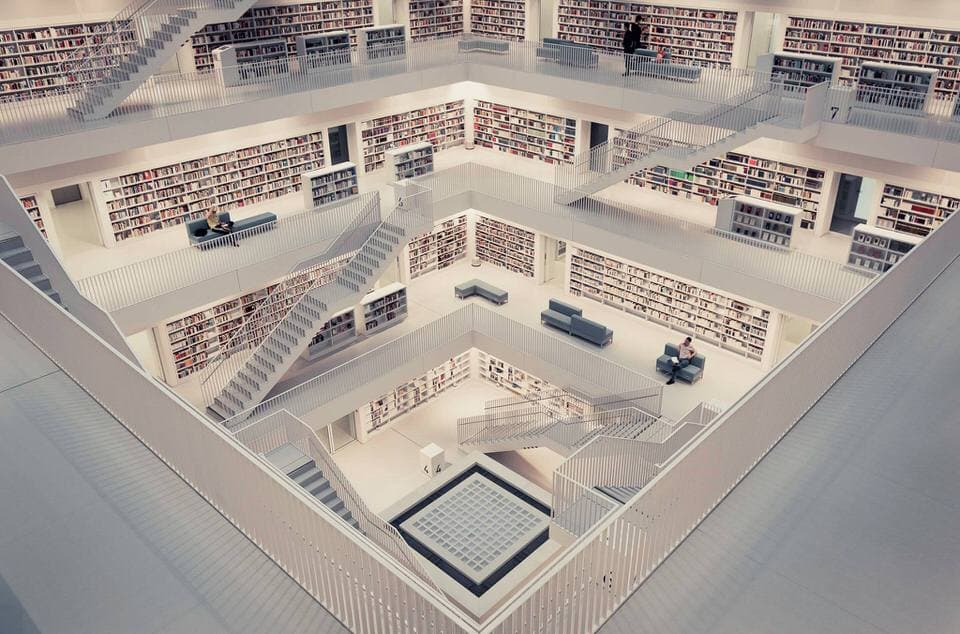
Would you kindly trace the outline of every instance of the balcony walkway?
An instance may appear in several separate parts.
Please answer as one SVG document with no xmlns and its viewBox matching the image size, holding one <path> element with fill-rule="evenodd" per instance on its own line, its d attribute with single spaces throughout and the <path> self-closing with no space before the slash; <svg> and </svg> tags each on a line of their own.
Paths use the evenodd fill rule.
<svg viewBox="0 0 960 634">
<path fill-rule="evenodd" d="M 960 533 L 960 457 L 960 393 L 956 388 L 960 344 L 955 336 L 956 315 L 960 312 L 960 260 L 951 265 L 809 411 L 787 435 L 669 557 L 601 629 L 608 634 L 670 634 L 768 632 L 781 634 L 818 632 L 847 633 L 957 632 L 960 627 Z"/>
<path fill-rule="evenodd" d="M 60 632 L 99 634 L 110 632 L 165 633 L 339 633 L 348 631 L 328 612 L 6 321 L 0 316 L 0 437 L 0 509 L 0 633 L 9 634 Z"/>
</svg>

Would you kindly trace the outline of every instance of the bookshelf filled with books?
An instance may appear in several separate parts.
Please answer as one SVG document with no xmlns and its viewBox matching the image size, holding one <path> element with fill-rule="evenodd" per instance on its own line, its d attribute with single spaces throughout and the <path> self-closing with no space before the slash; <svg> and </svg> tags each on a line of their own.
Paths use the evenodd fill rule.
<svg viewBox="0 0 960 634">
<path fill-rule="evenodd" d="M 190 51 L 195 70 L 206 70 L 214 67 L 213 51 L 220 46 L 262 40 L 283 39 L 289 55 L 295 55 L 297 51 L 297 37 L 333 31 L 348 31 L 352 45 L 357 45 L 356 30 L 374 25 L 374 0 L 325 0 L 321 2 L 313 2 L 294 4 L 256 6 L 248 11 L 237 22 L 209 24 L 192 36 Z"/>
<path fill-rule="evenodd" d="M 518 0 L 470 0 L 470 31 L 475 35 L 486 37 L 519 41 L 524 40 L 526 32 L 526 3 Z"/>
<path fill-rule="evenodd" d="M 411 41 L 449 37 L 462 33 L 464 24 L 464 5 L 463 0 L 407 0 L 407 8 L 408 12 L 407 21 L 409 25 Z"/>
<path fill-rule="evenodd" d="M 466 214 L 462 214 L 437 223 L 431 231 L 415 237 L 410 241 L 405 249 L 409 279 L 414 279 L 429 272 L 446 268 L 467 255 L 468 243 L 468 222 Z"/>
<path fill-rule="evenodd" d="M 800 210 L 799 228 L 813 230 L 816 224 L 824 190 L 826 171 L 818 168 L 728 151 L 723 157 L 714 158 L 689 170 L 678 170 L 660 166 L 643 170 L 631 176 L 627 182 L 663 193 L 716 206 L 723 197 L 746 195 Z M 625 165 L 646 152 L 644 141 L 634 138 L 618 128 L 614 140 L 614 164 Z"/>
<path fill-rule="evenodd" d="M 355 165 L 349 161 L 317 170 L 306 172 L 301 175 L 305 207 L 307 209 L 320 207 L 357 195 L 359 191 L 357 170 Z"/>
<path fill-rule="evenodd" d="M 43 236 L 44 238 L 48 237 L 46 227 L 44 223 L 38 198 L 36 194 L 30 194 L 18 197 L 26 213 Z"/>
<path fill-rule="evenodd" d="M 769 74 L 781 78 L 786 87 L 805 88 L 824 82 L 834 84 L 838 82 L 841 64 L 840 59 L 816 55 L 782 51 L 759 56 L 757 63 L 757 70 L 765 75 Z"/>
<path fill-rule="evenodd" d="M 406 318 L 408 312 L 406 286 L 400 283 L 392 283 L 370 292 L 362 299 L 359 313 L 363 316 L 362 334 L 371 334 L 378 331 L 396 324 Z"/>
<path fill-rule="evenodd" d="M 536 253 L 537 235 L 532 231 L 483 215 L 477 215 L 475 230 L 476 257 L 483 261 L 533 279 L 536 274 Z"/>
<path fill-rule="evenodd" d="M 345 347 L 357 339 L 355 308 L 352 307 L 331 317 L 312 338 L 306 350 L 302 355 L 303 360 L 311 361 L 321 358 Z"/>
<path fill-rule="evenodd" d="M 403 58 L 406 53 L 406 26 L 401 24 L 393 24 L 360 28 L 358 47 L 362 59 L 368 61 L 386 61 Z"/>
<path fill-rule="evenodd" d="M 285 280 L 245 294 L 221 301 L 177 318 L 155 328 L 161 353 L 162 366 L 166 382 L 175 385 L 220 358 L 222 352 L 232 344 L 244 322 L 255 318 L 257 331 L 266 334 L 283 318 L 292 303 L 314 284 L 325 284 L 333 280 L 337 272 L 349 260 L 349 253 L 338 258 L 315 266 Z M 253 326 L 248 323 L 247 330 Z"/>
<path fill-rule="evenodd" d="M 907 253 L 923 240 L 921 236 L 906 234 L 868 225 L 859 225 L 854 230 L 848 260 L 849 265 L 869 271 L 878 272 L 885 272 L 894 265 Z"/>
<path fill-rule="evenodd" d="M 105 239 L 108 245 L 202 217 L 211 208 L 219 213 L 301 191 L 301 173 L 323 167 L 324 161 L 323 132 L 315 132 L 297 136 L 102 179 L 95 190 L 98 206 L 107 217 L 109 230 L 113 243 Z"/>
<path fill-rule="evenodd" d="M 384 154 L 388 173 L 392 174 L 393 179 L 397 181 L 419 177 L 433 172 L 434 159 L 433 154 L 433 145 L 428 140 L 387 149 Z"/>
<path fill-rule="evenodd" d="M 572 250 L 569 277 L 569 289 L 572 295 L 586 297 L 620 309 L 630 314 L 658 323 L 758 361 L 762 359 L 773 310 L 637 264 L 618 259 L 585 248 L 577 247 Z"/>
<path fill-rule="evenodd" d="M 122 55 L 133 52 L 137 45 L 133 29 L 119 29 L 113 23 L 97 22 L 75 22 L 8 29 L 0 29 L 0 102 L 19 101 L 46 96 L 66 88 L 101 79 L 107 72 L 118 64 Z M 83 59 L 84 68 L 79 74 L 70 72 L 68 67 L 78 59 Z M 116 45 L 110 51 L 96 50 L 107 37 Z"/>
<path fill-rule="evenodd" d="M 904 234 L 909 234 L 922 237 L 927 235 L 960 207 L 960 196 L 949 196 L 892 183 L 884 183 L 878 213 L 875 223 L 878 227 L 892 230 Z"/>
<path fill-rule="evenodd" d="M 592 413 L 592 407 L 582 400 L 561 390 L 547 381 L 481 350 L 477 350 L 477 374 L 479 378 L 534 402 L 561 418 L 572 416 L 580 416 Z"/>
<path fill-rule="evenodd" d="M 564 117 L 482 100 L 478 100 L 473 110 L 475 143 L 480 146 L 552 164 L 573 162 L 575 154 L 576 120 Z"/>
<path fill-rule="evenodd" d="M 718 229 L 780 246 L 789 247 L 796 224 L 796 218 L 801 212 L 797 209 L 746 196 L 738 196 L 722 199 L 718 205 L 716 225 Z"/>
<path fill-rule="evenodd" d="M 840 82 L 853 83 L 861 76 L 860 68 L 864 63 L 877 62 L 882 64 L 905 65 L 935 70 L 934 90 L 937 95 L 950 98 L 960 94 L 960 67 L 955 63 L 960 51 L 960 30 L 933 27 L 903 26 L 888 23 L 829 19 L 817 17 L 788 16 L 783 41 L 783 51 L 814 54 L 837 58 L 841 61 Z"/>
<path fill-rule="evenodd" d="M 624 24 L 632 21 L 639 15 L 644 24 L 649 25 L 648 47 L 669 51 L 672 61 L 682 64 L 712 67 L 728 67 L 732 64 L 738 16 L 736 11 L 648 4 L 615 0 L 559 0 L 557 7 L 557 33 L 559 38 L 586 44 L 614 54 L 621 54 Z"/>
<path fill-rule="evenodd" d="M 435 152 L 458 145 L 462 145 L 464 141 L 464 107 L 462 99 L 403 112 L 382 116 L 361 122 L 361 137 L 365 174 L 384 166 L 386 149 L 428 140 L 432 144 Z"/>
<path fill-rule="evenodd" d="M 425 404 L 437 396 L 469 379 L 471 374 L 471 352 L 469 350 L 455 356 L 415 378 L 378 397 L 359 409 L 356 414 L 356 435 L 361 442 L 366 441 L 370 435 L 405 414 Z"/>
</svg>

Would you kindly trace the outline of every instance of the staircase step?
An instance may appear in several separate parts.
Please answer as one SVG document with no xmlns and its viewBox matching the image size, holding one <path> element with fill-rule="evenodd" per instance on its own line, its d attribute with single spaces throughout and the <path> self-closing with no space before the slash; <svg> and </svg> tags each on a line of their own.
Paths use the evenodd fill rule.
<svg viewBox="0 0 960 634">
<path fill-rule="evenodd" d="M 3 255 L 7 252 L 19 249 L 24 248 L 24 244 L 22 238 L 18 235 L 14 234 L 12 235 L 8 235 L 0 239 L 0 259 L 3 259 Z"/>
<path fill-rule="evenodd" d="M 52 285 L 50 281 L 43 273 L 27 278 L 29 282 L 35 286 L 42 291 L 52 290 Z"/>
<path fill-rule="evenodd" d="M 13 267 L 18 264 L 34 261 L 31 251 L 28 248 L 20 246 L 22 247 L 15 248 L 0 252 L 0 258 L 9 265 Z"/>
</svg>

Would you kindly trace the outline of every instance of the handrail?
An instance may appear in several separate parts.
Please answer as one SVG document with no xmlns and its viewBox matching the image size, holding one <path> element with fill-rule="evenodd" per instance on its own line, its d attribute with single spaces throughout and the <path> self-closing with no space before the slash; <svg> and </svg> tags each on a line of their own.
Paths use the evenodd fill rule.
<svg viewBox="0 0 960 634">
<path fill-rule="evenodd" d="M 243 267 L 262 264 L 306 247 L 328 242 L 335 247 L 337 242 L 336 238 L 342 235 L 342 228 L 364 213 L 378 193 L 373 192 L 333 205 L 304 211 L 296 215 L 281 217 L 274 223 L 259 226 L 212 239 L 198 246 L 189 246 L 83 278 L 77 281 L 77 286 L 85 296 L 105 310 L 116 311 Z M 241 249 L 221 248 L 235 244 L 238 240 L 244 242 Z"/>
</svg>

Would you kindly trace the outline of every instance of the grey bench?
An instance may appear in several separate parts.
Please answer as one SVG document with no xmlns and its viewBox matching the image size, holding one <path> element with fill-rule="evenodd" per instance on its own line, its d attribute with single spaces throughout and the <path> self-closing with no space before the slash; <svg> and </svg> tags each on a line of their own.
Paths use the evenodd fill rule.
<svg viewBox="0 0 960 634">
<path fill-rule="evenodd" d="M 500 305 L 507 303 L 508 299 L 508 292 L 477 279 L 474 279 L 455 286 L 455 296 L 461 299 L 465 299 L 471 296 L 476 295 Z"/>
<path fill-rule="evenodd" d="M 548 61 L 552 61 L 560 64 L 585 68 L 597 68 L 599 58 L 589 45 L 555 38 L 544 38 L 536 51 L 537 58 Z"/>
<path fill-rule="evenodd" d="M 224 237 L 224 235 L 210 230 L 205 218 L 194 220 L 186 222 L 186 230 L 191 244 L 203 248 L 229 243 L 229 240 L 223 240 L 215 245 L 205 244 L 218 238 Z M 269 230 L 276 226 L 277 215 L 268 212 L 259 214 L 234 222 L 232 229 L 233 234 L 267 224 Z M 229 212 L 218 214 L 218 221 L 223 224 L 231 221 Z"/>
<path fill-rule="evenodd" d="M 466 39 L 459 41 L 458 48 L 460 52 L 480 52 L 494 54 L 506 54 L 509 50 L 509 42 L 497 40 L 488 40 L 476 38 L 477 39 Z"/>
<path fill-rule="evenodd" d="M 668 52 L 661 62 L 656 62 L 657 51 L 650 49 L 636 49 L 629 61 L 630 71 L 640 76 L 646 76 L 670 80 L 694 82 L 700 79 L 702 69 L 698 67 L 672 63 Z"/>
<path fill-rule="evenodd" d="M 602 347 L 612 342 L 613 336 L 613 331 L 605 326 L 582 316 L 582 309 L 555 299 L 550 299 L 548 309 L 541 312 L 541 323 L 560 329 L 572 335 L 590 342 Z"/>
<path fill-rule="evenodd" d="M 691 359 L 691 363 L 678 371 L 676 377 L 692 384 L 698 381 L 702 378 L 705 365 L 705 357 L 698 353 Z M 666 343 L 664 349 L 664 354 L 659 357 L 656 361 L 656 369 L 665 374 L 671 374 L 673 368 L 672 357 L 679 357 L 679 349 L 677 345 L 670 343 Z"/>
</svg>

